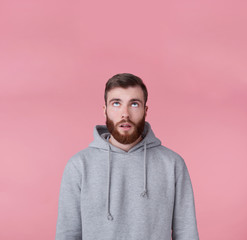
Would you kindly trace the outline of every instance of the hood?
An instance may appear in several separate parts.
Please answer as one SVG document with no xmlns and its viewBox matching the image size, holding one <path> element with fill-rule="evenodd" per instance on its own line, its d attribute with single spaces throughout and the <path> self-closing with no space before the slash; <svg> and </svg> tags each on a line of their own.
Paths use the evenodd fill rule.
<svg viewBox="0 0 247 240">
<path fill-rule="evenodd" d="M 119 154 L 123 154 L 135 152 L 139 152 L 143 151 L 143 157 L 144 171 L 143 175 L 144 177 L 143 188 L 143 192 L 139 195 L 144 198 L 148 198 L 147 181 L 147 172 L 146 153 L 147 149 L 159 146 L 161 145 L 161 141 L 157 138 L 155 136 L 153 132 L 149 123 L 145 122 L 144 130 L 143 131 L 142 135 L 143 139 L 138 143 L 134 146 L 127 152 L 110 144 L 109 141 L 110 134 L 106 126 L 104 125 L 96 125 L 94 129 L 94 140 L 89 145 L 89 147 L 96 148 L 108 151 L 108 175 L 107 198 L 107 219 L 113 221 L 113 217 L 110 211 L 110 201 L 111 179 L 111 171 L 114 171 L 114 169 L 111 169 L 111 152 L 118 152 Z"/>
<path fill-rule="evenodd" d="M 145 122 L 145 125 L 144 130 L 142 134 L 143 139 L 139 143 L 134 146 L 127 152 L 123 150 L 112 145 L 108 142 L 108 138 L 110 137 L 110 133 L 105 125 L 97 125 L 95 126 L 93 136 L 94 134 L 94 139 L 89 145 L 89 147 L 97 148 L 101 149 L 108 150 L 110 144 L 111 150 L 112 152 L 127 153 L 133 152 L 136 151 L 142 151 L 144 147 L 144 144 L 146 144 L 146 148 L 150 148 L 155 147 L 161 145 L 161 141 L 157 138 L 155 136 L 151 128 L 151 125 L 147 122 Z"/>
</svg>

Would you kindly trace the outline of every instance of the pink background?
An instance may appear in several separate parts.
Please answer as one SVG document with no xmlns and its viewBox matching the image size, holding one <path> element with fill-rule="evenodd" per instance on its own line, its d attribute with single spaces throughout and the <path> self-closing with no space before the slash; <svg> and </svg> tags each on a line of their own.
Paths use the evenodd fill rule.
<svg viewBox="0 0 247 240">
<path fill-rule="evenodd" d="M 62 174 L 66 163 L 71 156 L 87 146 L 93 139 L 92 132 L 95 124 L 104 124 L 103 108 L 103 94 L 105 82 L 115 73 L 128 72 L 141 76 L 149 89 L 148 114 L 147 119 L 151 124 L 156 135 L 161 139 L 163 144 L 181 154 L 185 160 L 189 170 L 194 190 L 199 233 L 201 240 L 247 240 L 247 186 L 247 106 L 247 35 L 246 31 L 247 15 L 247 1 L 206 0 L 178 1 L 118 1 L 114 0 L 102 1 L 61 1 L 1 0 L 0 5 L 0 81 L 0 147 L 0 240 L 44 240 L 54 239 L 57 215 L 58 196 Z"/>
</svg>

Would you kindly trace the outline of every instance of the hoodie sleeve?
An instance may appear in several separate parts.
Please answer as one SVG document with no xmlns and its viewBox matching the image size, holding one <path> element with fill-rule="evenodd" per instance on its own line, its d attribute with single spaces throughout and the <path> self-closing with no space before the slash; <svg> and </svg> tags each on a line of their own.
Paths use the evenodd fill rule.
<svg viewBox="0 0 247 240">
<path fill-rule="evenodd" d="M 80 172 L 78 168 L 75 164 L 75 161 L 79 160 L 77 155 L 70 159 L 65 167 L 64 172 L 62 178 L 60 189 L 58 207 L 58 215 L 56 227 L 56 240 L 77 240 L 82 239 L 81 218 L 80 202 L 81 186 L 81 176 Z"/>
<path fill-rule="evenodd" d="M 173 213 L 172 228 L 172 240 L 199 240 L 197 225 L 196 215 L 195 211 L 194 196 L 191 181 L 188 170 L 184 161 L 181 157 L 180 159 L 178 169 L 175 186 L 175 197 Z"/>
</svg>

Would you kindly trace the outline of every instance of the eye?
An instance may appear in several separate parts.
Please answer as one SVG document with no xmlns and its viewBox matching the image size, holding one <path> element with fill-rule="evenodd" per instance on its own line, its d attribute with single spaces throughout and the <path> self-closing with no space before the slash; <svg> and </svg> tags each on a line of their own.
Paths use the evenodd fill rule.
<svg viewBox="0 0 247 240">
<path fill-rule="evenodd" d="M 119 106 L 121 104 L 118 102 L 113 102 L 113 106 Z"/>
<path fill-rule="evenodd" d="M 138 107 L 139 105 L 139 103 L 135 102 L 133 102 L 132 105 L 134 107 Z"/>
</svg>

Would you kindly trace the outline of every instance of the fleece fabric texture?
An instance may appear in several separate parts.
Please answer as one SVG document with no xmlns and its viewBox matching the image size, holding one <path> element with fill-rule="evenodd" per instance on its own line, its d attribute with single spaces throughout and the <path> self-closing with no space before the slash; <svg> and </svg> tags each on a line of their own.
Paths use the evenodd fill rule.
<svg viewBox="0 0 247 240">
<path fill-rule="evenodd" d="M 86 148 L 75 154 L 67 163 L 63 175 L 60 190 L 56 231 L 56 240 L 172 240 L 195 240 L 199 240 L 196 217 L 193 190 L 188 170 L 182 157 L 173 151 L 162 145 L 160 140 L 156 138 L 149 123 L 146 121 L 141 141 L 127 152 L 116 147 L 109 143 L 110 134 L 105 125 L 97 125 L 94 129 L 94 141 Z"/>
</svg>

